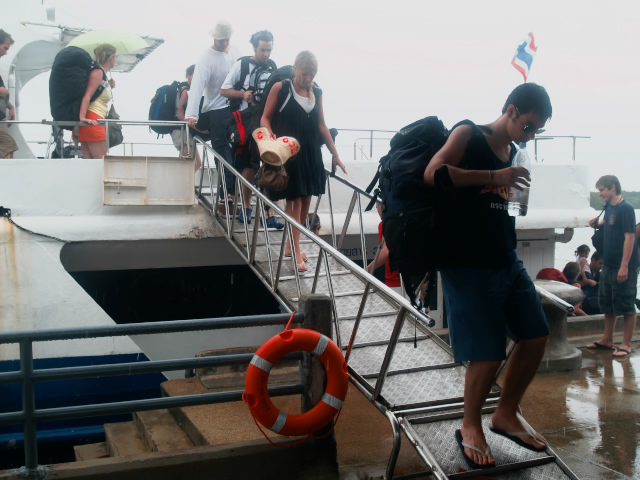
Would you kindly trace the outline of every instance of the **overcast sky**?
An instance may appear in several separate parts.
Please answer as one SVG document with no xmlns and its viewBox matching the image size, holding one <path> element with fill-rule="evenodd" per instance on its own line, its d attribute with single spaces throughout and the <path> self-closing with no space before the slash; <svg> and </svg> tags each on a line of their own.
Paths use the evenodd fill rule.
<svg viewBox="0 0 640 480">
<path fill-rule="evenodd" d="M 157 87 L 183 77 L 185 71 L 213 41 L 207 32 L 219 17 L 231 21 L 235 29 L 231 44 L 243 54 L 251 54 L 250 34 L 267 27 L 275 36 L 272 58 L 280 65 L 291 64 L 299 50 L 310 49 L 318 56 L 319 70 L 316 80 L 324 91 L 325 113 L 329 127 L 395 130 L 425 115 L 437 115 L 449 126 L 466 117 L 482 124 L 496 119 L 509 92 L 522 81 L 522 76 L 509 64 L 518 43 L 532 31 L 539 48 L 528 80 L 547 87 L 555 111 L 546 135 L 585 135 L 593 139 L 578 141 L 578 162 L 590 165 L 592 179 L 609 172 L 620 176 L 623 188 L 640 190 L 640 176 L 635 165 L 639 158 L 638 135 L 640 108 L 638 49 L 640 18 L 632 1 L 467 1 L 448 2 L 394 0 L 386 2 L 351 0 L 315 2 L 287 1 L 234 1 L 192 0 L 188 2 L 114 0 L 99 2 L 92 0 L 56 0 L 56 23 L 104 28 L 121 28 L 166 39 L 165 43 L 129 74 L 118 74 L 115 96 L 119 113 L 125 119 L 143 119 L 147 117 L 149 100 Z M 539 155 L 547 161 L 557 161 L 558 151 L 544 144 Z M 47 82 L 35 80 L 32 88 L 43 88 Z M 567 141 L 564 156 L 571 155 Z"/>
</svg>

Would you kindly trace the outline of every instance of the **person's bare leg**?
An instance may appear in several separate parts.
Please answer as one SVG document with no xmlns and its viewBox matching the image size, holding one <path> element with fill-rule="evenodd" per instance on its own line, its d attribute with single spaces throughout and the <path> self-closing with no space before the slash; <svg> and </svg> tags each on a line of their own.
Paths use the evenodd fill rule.
<svg viewBox="0 0 640 480">
<path fill-rule="evenodd" d="M 310 196 L 306 196 L 308 197 L 303 197 L 299 200 L 301 200 L 301 207 L 299 221 L 304 226 L 307 220 L 309 210 L 312 197 Z"/>
<path fill-rule="evenodd" d="M 251 192 L 250 188 L 243 184 L 244 204 L 245 208 L 251 208 Z M 244 168 L 242 172 L 242 175 L 249 183 L 254 184 L 255 174 L 253 168 Z"/>
<path fill-rule="evenodd" d="M 613 339 L 613 335 L 616 322 L 616 317 L 615 313 L 605 313 L 604 316 L 605 323 L 604 326 L 604 331 L 603 335 L 600 340 L 597 341 L 597 343 L 604 346 L 613 347 L 614 344 Z M 586 349 L 587 348 L 595 348 L 598 346 L 594 343 L 587 345 Z M 626 322 L 625 327 L 626 329 Z"/>
<path fill-rule="evenodd" d="M 300 198 L 301 203 L 301 207 L 300 212 L 299 221 L 302 225 L 306 225 L 309 210 L 312 197 L 310 196 Z M 307 257 L 306 253 L 299 250 L 299 256 L 301 261 L 307 261 Z"/>
<path fill-rule="evenodd" d="M 530 340 L 521 340 L 515 347 L 508 361 L 503 382 L 503 387 L 498 406 L 492 417 L 492 424 L 494 428 L 509 432 L 519 432 L 528 430 L 517 415 L 518 406 L 527 388 L 535 375 L 544 354 L 548 336 Z M 542 435 L 538 434 L 536 438 L 525 435 L 520 437 L 522 441 L 536 448 L 543 448 L 547 443 Z"/>
<path fill-rule="evenodd" d="M 82 143 L 81 141 L 81 149 L 84 160 L 85 159 L 93 158 L 92 155 L 89 145 L 90 142 L 83 141 Z"/>
<path fill-rule="evenodd" d="M 107 151 L 106 142 L 104 141 L 92 141 L 88 142 L 83 142 L 82 146 L 83 148 L 83 157 L 84 155 L 84 145 L 86 144 L 89 151 L 89 157 L 84 157 L 87 158 L 98 159 L 102 158 L 106 155 Z"/>
<path fill-rule="evenodd" d="M 465 443 L 473 445 L 483 451 L 487 449 L 487 444 L 482 427 L 481 416 L 481 410 L 484 403 L 494 382 L 496 372 L 501 362 L 489 361 L 471 361 L 467 368 L 465 378 L 464 401 L 464 413 L 461 431 L 462 438 Z M 465 454 L 476 463 L 480 465 L 496 463 L 491 454 L 487 457 L 475 451 L 465 447 Z"/>
<path fill-rule="evenodd" d="M 302 202 L 302 198 L 297 198 L 293 200 L 287 200 L 286 205 L 286 213 L 294 219 L 299 219 Z M 294 227 L 292 231 L 294 247 L 296 254 L 294 261 L 296 266 L 300 265 L 304 262 L 301 256 L 300 245 L 299 241 L 300 237 L 300 231 Z M 290 243 L 288 240 L 285 247 L 285 254 L 291 254 Z"/>
<path fill-rule="evenodd" d="M 636 314 L 628 314 L 624 316 L 624 329 L 623 340 L 619 348 L 631 352 L 631 343 L 636 324 L 636 320 L 637 318 Z M 627 356 L 626 352 L 614 352 L 612 356 Z"/>
<path fill-rule="evenodd" d="M 202 164 L 201 158 L 197 149 L 196 147 L 195 152 L 195 156 L 194 169 L 196 172 L 201 168 Z"/>
</svg>

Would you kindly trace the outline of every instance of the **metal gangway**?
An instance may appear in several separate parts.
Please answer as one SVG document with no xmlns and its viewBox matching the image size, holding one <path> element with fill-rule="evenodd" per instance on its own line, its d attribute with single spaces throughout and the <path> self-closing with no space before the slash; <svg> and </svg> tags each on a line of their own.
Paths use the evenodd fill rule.
<svg viewBox="0 0 640 480">
<path fill-rule="evenodd" d="M 491 413 L 495 410 L 502 389 L 495 383 L 483 408 L 483 425 L 496 462 L 496 468 L 469 471 L 454 436 L 456 430 L 460 428 L 463 414 L 463 395 L 466 364 L 454 361 L 450 345 L 429 328 L 430 318 L 413 307 L 409 301 L 383 284 L 365 270 L 339 252 L 351 222 L 358 223 L 363 259 L 366 266 L 366 250 L 363 214 L 364 205 L 372 198 L 365 191 L 343 178 L 326 173 L 326 193 L 330 204 L 331 244 L 324 241 L 284 212 L 280 207 L 247 181 L 210 147 L 195 139 L 193 147 L 202 150 L 203 174 L 196 188 L 196 198 L 223 228 L 228 239 L 247 264 L 289 311 L 296 310 L 303 295 L 315 293 L 329 295 L 334 315 L 334 340 L 343 351 L 348 364 L 351 383 L 390 421 L 394 441 L 387 468 L 385 478 L 392 479 L 404 432 L 427 468 L 421 475 L 432 475 L 439 480 L 469 478 L 480 474 L 501 479 L 573 479 L 577 478 L 550 447 L 544 452 L 533 452 L 489 431 Z M 295 256 L 291 233 L 293 227 L 301 230 L 300 241 L 308 257 L 306 274 L 302 276 L 294 266 L 292 259 L 284 256 L 285 242 L 289 241 Z M 352 196 L 344 225 L 336 225 L 331 193 L 338 185 L 350 188 Z M 237 221 L 236 208 L 245 204 L 242 184 L 251 190 L 254 219 L 250 225 Z M 285 221 L 284 231 L 268 229 L 261 220 L 269 206 Z M 225 175 L 233 175 L 236 185 L 233 205 L 218 200 L 227 198 Z M 539 293 L 551 299 L 558 307 L 570 310 L 571 306 L 539 288 Z M 317 214 L 320 198 L 310 210 Z"/>
</svg>

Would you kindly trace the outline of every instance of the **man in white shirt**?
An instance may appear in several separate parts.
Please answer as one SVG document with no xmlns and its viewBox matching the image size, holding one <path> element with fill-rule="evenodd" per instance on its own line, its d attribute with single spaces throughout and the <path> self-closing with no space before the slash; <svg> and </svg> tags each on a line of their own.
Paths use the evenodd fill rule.
<svg viewBox="0 0 640 480">
<path fill-rule="evenodd" d="M 232 164 L 233 158 L 226 136 L 226 125 L 232 117 L 226 99 L 220 95 L 220 89 L 225 79 L 236 59 L 232 54 L 227 53 L 233 29 L 230 23 L 220 19 L 210 33 L 214 39 L 214 44 L 201 56 L 196 65 L 190 89 L 190 93 L 185 116 L 190 127 L 194 128 L 198 119 L 200 99 L 204 95 L 202 110 L 202 115 L 209 115 L 209 122 L 212 148 L 227 161 Z M 221 191 L 220 196 L 223 202 L 231 199 L 235 189 L 235 179 L 229 170 L 225 169 L 225 181 L 228 195 L 226 200 Z"/>
<path fill-rule="evenodd" d="M 260 98 L 263 92 L 270 74 L 276 70 L 277 66 L 270 58 L 273 46 L 273 34 L 266 29 L 252 34 L 250 41 L 254 50 L 254 55 L 250 57 L 242 57 L 233 65 L 222 86 L 220 94 L 228 99 L 232 111 L 243 111 L 250 107 L 255 107 L 262 101 L 267 100 Z M 237 170 L 241 171 L 244 178 L 253 185 L 255 178 L 255 173 L 259 167 L 259 159 L 255 158 L 250 151 L 249 145 L 246 145 L 242 152 L 235 152 L 234 165 Z M 251 200 L 251 190 L 243 185 L 244 201 L 244 209 L 240 210 L 239 218 L 240 222 L 250 224 L 252 215 Z M 284 229 L 284 224 L 278 221 L 270 210 L 267 213 L 267 228 Z M 251 117 L 250 125 L 245 125 L 248 129 L 247 134 L 259 126 L 259 118 L 255 118 L 257 114 Z"/>
</svg>

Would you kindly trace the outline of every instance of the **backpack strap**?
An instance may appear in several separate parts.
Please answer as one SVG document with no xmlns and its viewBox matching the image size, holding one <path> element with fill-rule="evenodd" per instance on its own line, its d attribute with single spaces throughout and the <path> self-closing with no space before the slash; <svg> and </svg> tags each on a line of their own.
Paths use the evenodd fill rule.
<svg viewBox="0 0 640 480">
<path fill-rule="evenodd" d="M 286 87 L 287 94 L 286 92 L 286 98 L 282 102 L 281 106 L 277 110 L 280 114 L 284 109 L 292 96 L 292 89 L 293 87 L 291 79 L 286 79 L 282 81 L 282 88 L 279 94 L 278 103 L 279 105 L 280 103 L 281 96 L 285 95 L 284 92 Z"/>
<path fill-rule="evenodd" d="M 594 224 L 594 231 L 599 229 L 598 224 L 600 217 L 605 213 L 606 207 L 609 205 L 606 202 L 602 210 L 596 219 L 595 223 Z"/>
<path fill-rule="evenodd" d="M 246 56 L 241 58 L 237 61 L 241 61 L 240 72 L 240 76 L 233 88 L 240 91 L 244 90 L 244 85 L 246 78 L 249 74 L 249 64 L 251 60 L 251 57 Z"/>
<path fill-rule="evenodd" d="M 101 95 L 105 88 L 105 84 L 107 84 L 108 80 L 106 74 L 102 68 L 94 61 L 92 61 L 90 75 L 94 70 L 99 69 L 102 71 L 102 81 L 90 99 L 90 102 L 92 102 L 98 98 Z"/>
<path fill-rule="evenodd" d="M 376 188 L 373 192 L 373 197 L 365 208 L 365 212 L 370 211 L 376 203 L 381 193 L 380 188 Z M 381 175 L 381 164 L 379 164 L 375 175 L 373 179 L 365 191 L 368 193 L 372 190 L 375 185 L 379 180 Z M 386 156 L 380 161 L 382 162 Z"/>
</svg>

